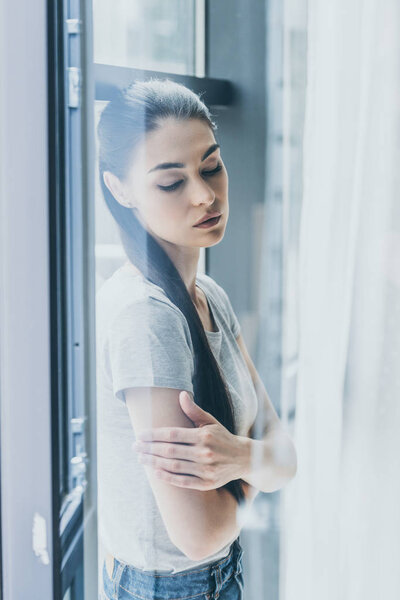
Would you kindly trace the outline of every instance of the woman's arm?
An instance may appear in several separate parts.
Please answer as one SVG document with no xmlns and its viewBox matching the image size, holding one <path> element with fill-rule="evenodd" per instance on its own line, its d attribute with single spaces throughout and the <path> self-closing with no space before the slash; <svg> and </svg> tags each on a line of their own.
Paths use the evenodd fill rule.
<svg viewBox="0 0 400 600">
<path fill-rule="evenodd" d="M 210 556 L 235 539 L 238 535 L 240 530 L 237 519 L 237 502 L 226 489 L 213 489 L 205 491 L 175 486 L 160 479 L 151 467 L 144 465 L 145 470 L 165 525 L 171 540 L 185 555 L 194 560 L 199 560 Z M 179 427 L 194 428 L 193 422 L 184 414 L 179 402 L 179 390 L 167 388 L 130 388 L 124 392 L 132 425 L 137 438 L 141 431 L 151 428 L 168 427 Z M 247 502 L 253 501 L 252 488 L 244 485 Z"/>
<path fill-rule="evenodd" d="M 257 439 L 232 434 L 214 417 L 194 403 L 187 392 L 182 391 L 179 395 L 181 409 L 195 428 L 179 427 L 157 427 L 140 433 L 138 442 L 134 443 L 134 449 L 139 452 L 141 462 L 154 468 L 157 476 L 170 484 L 181 487 L 205 491 L 218 489 L 230 481 L 239 479 L 251 485 L 250 496 L 254 498 L 254 490 L 272 492 L 281 488 L 295 475 L 297 464 L 296 454 L 292 440 L 281 425 L 258 375 L 251 363 L 251 370 L 258 379 L 255 384 L 259 405 L 259 410 L 253 431 L 248 433 Z"/>
<path fill-rule="evenodd" d="M 251 459 L 248 470 L 241 475 L 244 480 L 258 489 L 265 492 L 272 492 L 279 489 L 295 476 L 297 469 L 297 455 L 292 439 L 285 430 L 274 408 L 263 383 L 250 356 L 243 338 L 240 333 L 236 339 L 251 376 L 258 400 L 258 413 L 249 434 L 252 438 L 256 437 L 261 439 L 249 439 L 249 444 Z"/>
</svg>

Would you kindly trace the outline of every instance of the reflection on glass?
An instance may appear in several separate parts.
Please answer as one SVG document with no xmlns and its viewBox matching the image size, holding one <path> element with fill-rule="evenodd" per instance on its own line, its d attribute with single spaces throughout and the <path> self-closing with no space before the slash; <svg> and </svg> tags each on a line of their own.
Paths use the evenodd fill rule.
<svg viewBox="0 0 400 600">
<path fill-rule="evenodd" d="M 280 466 L 270 472 L 266 459 L 265 428 L 257 441 L 251 436 L 260 404 L 269 401 L 265 389 L 247 364 L 240 324 L 224 289 L 210 276 L 198 273 L 199 248 L 213 247 L 223 239 L 229 217 L 228 176 L 221 148 L 215 137 L 216 126 L 207 107 L 190 89 L 170 81 L 154 80 L 134 83 L 102 110 L 98 123 L 98 163 L 101 193 L 118 230 L 127 260 L 100 285 L 96 297 L 98 425 L 98 504 L 101 569 L 100 585 L 108 598 L 117 584 L 132 595 L 150 595 L 156 586 L 159 596 L 207 595 L 212 588 L 218 594 L 242 598 L 243 580 L 239 534 L 258 491 L 276 491 L 294 476 L 295 452 L 290 439 L 279 432 L 273 438 L 275 456 Z M 277 427 L 280 419 L 270 405 L 267 421 Z"/>
<path fill-rule="evenodd" d="M 293 483 L 279 496 L 259 495 L 243 529 L 247 543 L 247 597 L 264 597 L 267 585 L 273 600 L 358 598 L 398 597 L 400 590 L 393 562 L 400 550 L 397 511 L 400 495 L 398 482 L 400 417 L 396 403 L 398 395 L 400 277 L 398 264 L 400 220 L 398 205 L 398 81 L 399 63 L 398 8 L 393 2 L 373 10 L 373 1 L 365 9 L 361 25 L 356 5 L 344 10 L 340 2 L 321 12 L 313 3 L 287 1 L 283 15 L 278 3 L 268 3 L 267 50 L 268 81 L 266 195 L 257 207 L 256 256 L 259 281 L 253 283 L 259 296 L 259 314 L 246 315 L 253 322 L 257 348 L 257 366 L 286 425 L 290 427 L 299 456 L 299 470 Z M 140 567 L 155 565 L 171 572 L 180 561 L 201 564 L 201 557 L 179 552 L 180 536 L 169 538 L 178 550 L 159 540 L 166 522 L 159 517 L 153 496 L 135 479 L 135 506 L 142 506 L 142 537 L 155 551 L 144 555 Z M 103 201 L 101 188 L 97 188 L 97 271 L 99 292 L 122 275 L 122 264 L 130 258 Z M 100 358 L 116 369 L 115 355 L 134 365 L 137 358 L 126 338 L 139 334 L 143 321 L 151 328 L 157 321 L 151 310 L 137 322 L 127 308 L 122 321 L 115 316 L 124 288 L 119 295 L 109 296 L 109 305 L 117 331 L 126 341 L 116 337 L 107 351 L 101 345 Z M 103 377 L 101 387 L 118 408 L 121 423 L 127 412 L 121 401 L 138 382 L 133 376 L 115 387 Z M 101 576 L 111 590 L 120 564 L 105 552 Z M 100 445 L 114 426 L 114 418 L 104 405 L 99 411 Z M 100 460 L 115 471 L 117 445 L 107 453 L 99 449 Z M 153 399 L 148 392 L 137 403 L 147 407 L 147 419 L 154 418 Z M 110 523 L 105 523 L 103 530 L 100 519 L 100 536 L 111 549 Z M 128 423 L 117 444 L 129 444 L 133 431 Z M 155 184 L 170 186 L 179 180 L 163 173 Z M 131 466 L 113 485 L 118 489 L 135 471 Z M 151 348 L 145 336 L 140 343 L 141 352 L 151 358 Z M 218 333 L 210 319 L 207 335 L 211 337 Z M 378 53 L 371 51 L 373 38 L 380 41 Z M 122 501 L 115 498 L 114 509 L 123 513 Z M 154 510 L 152 520 L 145 512 Z M 99 116 L 105 105 L 98 105 Z"/>
<path fill-rule="evenodd" d="M 99 63 L 180 74 L 195 74 L 195 0 L 104 0 L 94 0 L 93 5 L 94 29 L 94 61 Z"/>
</svg>

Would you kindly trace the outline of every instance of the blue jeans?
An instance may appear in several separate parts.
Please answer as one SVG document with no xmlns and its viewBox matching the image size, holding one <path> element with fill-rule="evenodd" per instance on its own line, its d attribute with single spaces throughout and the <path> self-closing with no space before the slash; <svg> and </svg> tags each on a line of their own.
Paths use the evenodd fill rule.
<svg viewBox="0 0 400 600">
<path fill-rule="evenodd" d="M 242 548 L 237 538 L 232 544 L 228 556 L 204 567 L 196 568 L 178 573 L 169 575 L 158 574 L 138 569 L 114 559 L 113 573 L 110 580 L 104 561 L 103 568 L 103 590 L 101 598 L 108 600 L 202 600 L 243 600 Z"/>
</svg>

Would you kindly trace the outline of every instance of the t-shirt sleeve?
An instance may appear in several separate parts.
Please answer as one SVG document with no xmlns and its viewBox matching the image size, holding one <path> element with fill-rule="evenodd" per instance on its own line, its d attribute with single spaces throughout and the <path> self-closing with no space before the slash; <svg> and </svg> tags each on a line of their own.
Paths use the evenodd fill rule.
<svg viewBox="0 0 400 600">
<path fill-rule="evenodd" d="M 111 322 L 108 333 L 108 347 L 113 393 L 120 401 L 125 402 L 124 390 L 131 387 L 164 387 L 185 390 L 193 393 L 193 384 L 194 364 L 189 327 L 184 316 L 179 310 L 164 302 L 152 297 L 149 297 L 138 302 L 133 303 L 121 310 Z"/>
</svg>

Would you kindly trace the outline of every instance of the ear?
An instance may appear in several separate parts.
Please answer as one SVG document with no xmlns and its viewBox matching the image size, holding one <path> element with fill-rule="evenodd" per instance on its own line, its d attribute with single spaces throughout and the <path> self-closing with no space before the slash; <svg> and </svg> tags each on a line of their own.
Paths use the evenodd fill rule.
<svg viewBox="0 0 400 600">
<path fill-rule="evenodd" d="M 103 179 L 105 184 L 111 193 L 118 202 L 123 206 L 128 208 L 132 208 L 132 205 L 126 198 L 124 187 L 122 183 L 118 177 L 108 170 L 103 173 Z"/>
</svg>

